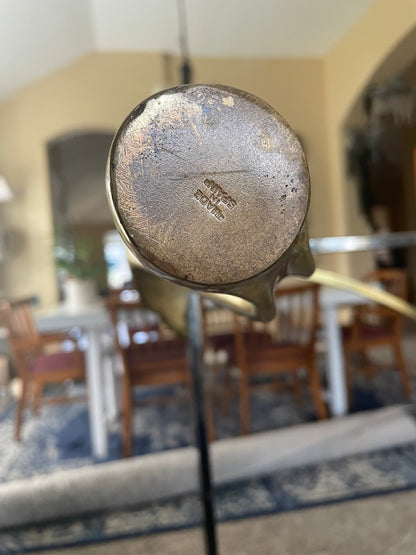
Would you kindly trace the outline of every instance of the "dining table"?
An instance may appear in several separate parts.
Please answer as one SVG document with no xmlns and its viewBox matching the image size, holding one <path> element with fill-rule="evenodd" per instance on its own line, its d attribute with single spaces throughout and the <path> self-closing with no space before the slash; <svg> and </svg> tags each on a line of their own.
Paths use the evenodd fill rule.
<svg viewBox="0 0 416 555">
<path fill-rule="evenodd" d="M 345 367 L 342 332 L 339 316 L 339 309 L 343 308 L 372 303 L 368 298 L 357 293 L 343 289 L 321 286 L 319 301 L 322 317 L 323 337 L 326 348 L 326 364 L 325 366 L 328 385 L 326 396 L 331 416 L 338 417 L 347 414 L 348 410 L 348 397 L 346 383 Z M 375 287 L 379 287 L 379 284 L 374 284 Z"/>
<path fill-rule="evenodd" d="M 109 383 L 105 371 L 104 358 L 105 354 L 105 343 L 103 339 L 107 335 L 111 325 L 109 316 L 104 302 L 97 301 L 93 304 L 87 304 L 81 307 L 67 306 L 63 304 L 35 311 L 35 319 L 38 332 L 52 332 L 74 328 L 79 328 L 86 339 L 85 352 L 86 375 L 87 381 L 91 448 L 93 457 L 97 460 L 102 460 L 108 458 L 108 404 L 106 400 L 114 394 L 114 383 Z"/>
</svg>

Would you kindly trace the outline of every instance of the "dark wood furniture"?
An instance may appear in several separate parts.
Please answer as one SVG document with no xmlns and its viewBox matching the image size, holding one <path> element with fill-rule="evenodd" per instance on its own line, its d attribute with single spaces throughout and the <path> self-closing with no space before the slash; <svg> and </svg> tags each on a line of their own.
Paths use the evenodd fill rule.
<svg viewBox="0 0 416 555">
<path fill-rule="evenodd" d="M 276 381 L 285 373 L 292 375 L 294 391 L 298 393 L 301 385 L 300 370 L 304 368 L 311 391 L 318 418 L 323 420 L 327 415 L 327 410 L 324 402 L 316 363 L 315 344 L 318 319 L 318 302 L 319 286 L 315 284 L 303 284 L 278 288 L 276 294 L 277 315 L 271 323 L 267 324 L 252 321 L 235 315 L 235 341 L 237 365 L 241 371 L 239 386 L 241 433 L 249 433 L 250 409 L 250 391 L 253 386 L 253 377 L 268 376 L 270 381 L 266 386 L 276 386 Z"/>
<path fill-rule="evenodd" d="M 117 350 L 121 358 L 123 368 L 122 387 L 122 429 L 123 455 L 127 457 L 132 455 L 132 433 L 133 387 L 138 386 L 159 386 L 180 384 L 189 388 L 190 377 L 187 364 L 186 343 L 184 339 L 176 335 L 159 322 L 155 314 L 144 310 L 138 296 L 130 295 L 124 291 L 113 294 L 108 298 L 107 305 L 113 326 Z"/>
<path fill-rule="evenodd" d="M 404 318 L 401 314 L 381 305 L 375 304 L 373 305 L 363 305 L 354 308 L 352 325 L 343 329 L 344 350 L 346 358 L 347 379 L 349 394 L 351 399 L 351 392 L 354 367 L 351 361 L 352 353 L 360 353 L 363 362 L 362 369 L 367 378 L 371 378 L 375 371 L 379 370 L 376 365 L 372 364 L 369 358 L 369 350 L 381 346 L 391 346 L 397 369 L 400 373 L 404 395 L 409 398 L 411 394 L 411 385 L 402 350 L 401 339 L 403 331 Z M 378 269 L 369 273 L 363 278 L 363 282 L 377 282 L 385 290 L 403 299 L 407 299 L 407 275 L 402 269 Z"/>
<path fill-rule="evenodd" d="M 30 300 L 25 299 L 13 302 L 0 300 L 0 319 L 7 331 L 10 351 L 13 363 L 22 383 L 22 387 L 16 413 L 15 430 L 15 440 L 20 441 L 24 408 L 32 401 L 34 414 L 39 412 L 40 405 L 45 404 L 85 400 L 85 396 L 79 397 L 57 396 L 59 397 L 43 396 L 43 390 L 47 384 L 60 384 L 68 380 L 85 381 L 84 355 L 78 348 L 76 342 L 65 334 L 60 333 L 50 334 L 41 334 L 37 331 L 34 319 Z M 59 348 L 64 341 L 72 341 L 72 350 L 64 351 Z"/>
</svg>

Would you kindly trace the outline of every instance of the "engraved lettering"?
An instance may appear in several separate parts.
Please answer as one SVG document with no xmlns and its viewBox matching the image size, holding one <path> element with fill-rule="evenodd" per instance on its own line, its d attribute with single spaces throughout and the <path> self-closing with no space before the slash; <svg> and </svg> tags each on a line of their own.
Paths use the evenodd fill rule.
<svg viewBox="0 0 416 555">
<path fill-rule="evenodd" d="M 204 185 L 215 195 L 219 197 L 219 202 L 223 203 L 228 208 L 231 210 L 237 205 L 237 201 L 230 196 L 222 187 L 213 180 L 208 178 L 204 180 Z"/>
<path fill-rule="evenodd" d="M 223 205 L 232 211 L 237 205 L 237 201 L 230 196 L 218 183 L 211 179 L 205 179 L 204 184 L 212 194 L 209 196 L 199 189 L 194 193 L 193 197 L 203 206 L 219 221 L 225 221 L 225 215 L 219 206 Z"/>
<path fill-rule="evenodd" d="M 218 205 L 220 201 L 220 198 L 216 196 L 213 194 L 212 196 L 211 194 L 210 200 L 213 204 Z"/>
<path fill-rule="evenodd" d="M 220 221 L 223 221 L 225 218 L 224 214 L 222 212 L 219 208 L 217 208 L 212 211 L 212 212 L 215 217 Z"/>
</svg>

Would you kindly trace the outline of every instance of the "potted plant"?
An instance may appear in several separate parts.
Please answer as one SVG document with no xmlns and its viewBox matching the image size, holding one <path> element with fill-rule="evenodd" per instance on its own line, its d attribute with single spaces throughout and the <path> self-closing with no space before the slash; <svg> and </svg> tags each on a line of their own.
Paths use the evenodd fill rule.
<svg viewBox="0 0 416 555">
<path fill-rule="evenodd" d="M 103 271 L 103 263 L 94 256 L 97 248 L 93 240 L 87 237 L 73 238 L 57 242 L 54 249 L 55 261 L 57 266 L 62 287 L 65 305 L 72 309 L 78 309 L 94 303 L 98 301 L 97 290 L 97 282 Z"/>
</svg>

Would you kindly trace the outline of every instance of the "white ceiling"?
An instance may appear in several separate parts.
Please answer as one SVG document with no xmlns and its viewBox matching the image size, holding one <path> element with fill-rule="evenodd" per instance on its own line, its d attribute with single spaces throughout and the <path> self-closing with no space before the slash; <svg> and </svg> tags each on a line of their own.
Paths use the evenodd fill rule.
<svg viewBox="0 0 416 555">
<path fill-rule="evenodd" d="M 159 51 L 178 53 L 178 21 L 176 0 L 0 0 L 0 101 L 23 86 L 92 51 Z M 319 57 L 326 54 L 376 0 L 186 0 L 190 51 L 191 55 L 257 57 Z"/>
</svg>

